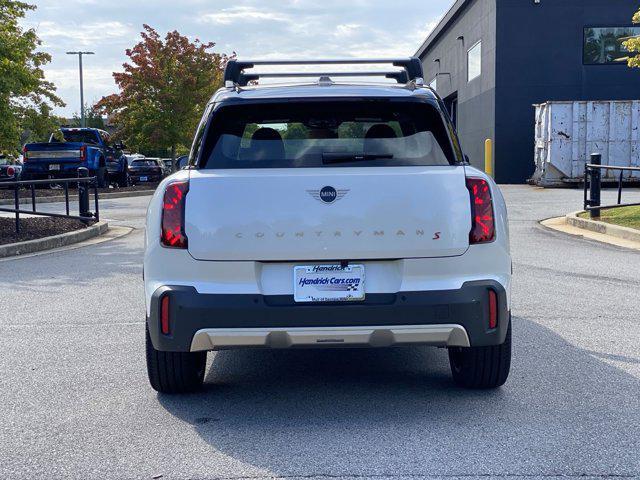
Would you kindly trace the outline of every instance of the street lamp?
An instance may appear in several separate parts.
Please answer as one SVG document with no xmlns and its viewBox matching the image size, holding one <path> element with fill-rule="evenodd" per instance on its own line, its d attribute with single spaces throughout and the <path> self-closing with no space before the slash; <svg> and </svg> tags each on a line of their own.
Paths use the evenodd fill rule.
<svg viewBox="0 0 640 480">
<path fill-rule="evenodd" d="M 83 85 L 83 72 L 82 55 L 93 55 L 95 52 L 85 51 L 70 51 L 66 54 L 73 55 L 78 55 L 79 59 L 79 67 L 80 89 L 80 94 L 81 110 L 80 108 L 81 116 L 81 127 L 85 127 L 85 117 L 84 108 Z"/>
</svg>

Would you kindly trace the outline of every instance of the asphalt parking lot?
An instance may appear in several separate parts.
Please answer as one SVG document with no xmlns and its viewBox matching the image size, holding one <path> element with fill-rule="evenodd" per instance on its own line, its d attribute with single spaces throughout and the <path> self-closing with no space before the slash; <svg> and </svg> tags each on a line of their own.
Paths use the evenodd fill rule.
<svg viewBox="0 0 640 480">
<path fill-rule="evenodd" d="M 445 350 L 412 347 L 382 350 L 234 351 L 211 354 L 204 393 L 176 397 L 159 395 L 147 384 L 144 356 L 144 309 L 141 275 L 141 258 L 147 197 L 103 201 L 100 212 L 111 224 L 135 227 L 132 234 L 95 246 L 0 262 L 0 478 L 314 478 L 533 477 L 640 477 L 640 253 L 548 231 L 536 221 L 581 208 L 581 190 L 544 190 L 523 186 L 507 186 L 503 188 L 509 206 L 514 267 L 513 313 L 514 358 L 511 376 L 503 388 L 491 392 L 463 391 L 452 384 Z M 611 200 L 615 192 L 606 191 L 603 198 Z M 640 197 L 638 190 L 626 198 Z"/>
</svg>

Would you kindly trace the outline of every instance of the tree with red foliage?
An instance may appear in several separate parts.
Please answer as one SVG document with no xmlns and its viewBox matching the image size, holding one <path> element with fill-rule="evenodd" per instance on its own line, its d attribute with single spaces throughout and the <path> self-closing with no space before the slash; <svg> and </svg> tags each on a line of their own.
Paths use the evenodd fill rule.
<svg viewBox="0 0 640 480">
<path fill-rule="evenodd" d="M 156 30 L 145 24 L 141 33 L 142 41 L 125 52 L 131 62 L 123 64 L 124 72 L 116 72 L 112 75 L 121 92 L 102 98 L 96 106 L 110 117 L 110 121 L 118 127 L 117 136 L 131 148 L 138 150 L 170 150 L 173 159 L 177 148 L 189 146 L 197 124 L 208 100 L 214 91 L 222 85 L 224 68 L 230 56 L 212 52 L 215 42 L 203 43 L 197 39 L 193 42 L 176 31 L 168 32 L 163 40 Z"/>
</svg>

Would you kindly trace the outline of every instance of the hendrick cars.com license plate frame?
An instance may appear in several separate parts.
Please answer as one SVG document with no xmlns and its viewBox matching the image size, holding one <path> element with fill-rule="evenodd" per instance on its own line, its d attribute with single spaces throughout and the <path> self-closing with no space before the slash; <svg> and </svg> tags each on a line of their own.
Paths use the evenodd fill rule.
<svg viewBox="0 0 640 480">
<path fill-rule="evenodd" d="M 356 302 L 365 300 L 365 269 L 363 264 L 356 264 L 343 266 L 339 264 L 327 264 L 323 265 L 302 265 L 294 267 L 294 302 Z"/>
</svg>

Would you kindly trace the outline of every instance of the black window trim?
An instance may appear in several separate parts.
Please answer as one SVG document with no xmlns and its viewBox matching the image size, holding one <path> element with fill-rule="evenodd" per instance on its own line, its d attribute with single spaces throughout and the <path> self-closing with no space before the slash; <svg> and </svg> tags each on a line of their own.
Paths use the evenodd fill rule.
<svg viewBox="0 0 640 480">
<path fill-rule="evenodd" d="M 640 28 L 640 24 L 629 23 L 631 24 L 594 24 L 584 25 L 581 31 L 581 38 L 580 40 L 582 44 L 581 55 L 581 63 L 583 67 L 600 67 L 607 66 L 605 67 L 616 66 L 624 66 L 628 68 L 628 62 L 591 63 L 585 63 L 585 49 L 586 45 L 585 38 L 585 33 L 586 29 L 591 28 Z"/>
<path fill-rule="evenodd" d="M 213 117 L 218 110 L 226 105 L 249 105 L 279 103 L 318 102 L 330 102 L 334 101 L 355 102 L 380 101 L 416 103 L 422 103 L 427 104 L 435 108 L 439 114 L 448 131 L 457 134 L 449 116 L 443 106 L 437 97 L 432 98 L 427 96 L 391 97 L 382 96 L 348 97 L 301 97 L 279 98 L 269 98 L 247 99 L 239 97 L 228 98 L 222 101 L 209 103 L 211 109 L 208 115 L 202 138 L 206 138 L 209 132 Z M 464 165 L 464 152 L 456 147 L 450 135 L 446 135 L 455 161 L 451 166 L 460 165 Z M 192 168 L 199 170 L 204 149 L 199 147 L 196 158 L 193 160 Z"/>
</svg>

